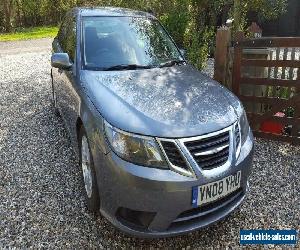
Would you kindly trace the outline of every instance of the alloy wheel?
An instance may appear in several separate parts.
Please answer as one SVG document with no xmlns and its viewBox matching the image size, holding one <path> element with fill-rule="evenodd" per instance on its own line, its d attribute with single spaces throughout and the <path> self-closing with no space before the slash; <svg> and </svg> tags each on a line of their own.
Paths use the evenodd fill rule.
<svg viewBox="0 0 300 250">
<path fill-rule="evenodd" d="M 92 185 L 93 187 L 92 178 L 91 163 L 89 146 L 88 145 L 88 141 L 86 136 L 83 136 L 82 139 L 81 151 L 81 155 L 82 159 L 81 164 L 83 175 L 84 182 L 86 193 L 89 199 L 92 195 Z"/>
</svg>

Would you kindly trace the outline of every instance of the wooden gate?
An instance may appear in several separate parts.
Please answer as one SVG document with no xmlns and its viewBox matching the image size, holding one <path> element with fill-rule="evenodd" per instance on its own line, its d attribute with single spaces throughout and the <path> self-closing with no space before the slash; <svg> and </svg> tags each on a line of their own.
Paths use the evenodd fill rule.
<svg viewBox="0 0 300 250">
<path fill-rule="evenodd" d="M 233 58 L 232 90 L 239 98 L 243 103 L 246 109 L 249 121 L 255 136 L 271 139 L 279 140 L 296 143 L 300 143 L 300 37 L 294 38 L 265 38 L 245 39 L 241 37 L 233 43 L 234 51 Z M 245 49 L 260 49 L 268 47 L 271 53 L 269 57 L 260 59 L 249 59 L 244 56 Z M 252 68 L 262 68 L 267 70 L 268 74 L 264 77 L 252 77 L 243 73 Z M 256 90 L 253 95 L 249 95 L 249 91 L 244 90 L 250 86 L 257 89 L 262 88 L 259 95 Z M 259 108 L 250 110 L 246 107 L 259 104 Z M 274 57 L 275 53 L 278 56 Z"/>
</svg>

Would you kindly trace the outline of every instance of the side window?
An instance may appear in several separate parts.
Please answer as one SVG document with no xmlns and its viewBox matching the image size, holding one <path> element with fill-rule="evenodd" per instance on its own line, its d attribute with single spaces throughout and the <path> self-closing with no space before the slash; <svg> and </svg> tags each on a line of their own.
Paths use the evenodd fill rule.
<svg viewBox="0 0 300 250">
<path fill-rule="evenodd" d="M 68 15 L 62 24 L 58 35 L 58 40 L 63 52 L 68 53 L 69 56 L 71 61 L 74 62 L 75 55 L 76 51 L 76 17 L 72 15 Z"/>
</svg>

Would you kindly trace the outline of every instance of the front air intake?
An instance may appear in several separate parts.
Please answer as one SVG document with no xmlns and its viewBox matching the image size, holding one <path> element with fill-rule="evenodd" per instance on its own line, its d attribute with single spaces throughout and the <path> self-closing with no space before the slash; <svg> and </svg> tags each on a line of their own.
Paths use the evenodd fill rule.
<svg viewBox="0 0 300 250">
<path fill-rule="evenodd" d="M 161 144 L 170 163 L 177 167 L 181 168 L 185 170 L 189 170 L 189 169 L 185 160 L 175 142 L 169 141 L 160 141 Z"/>
</svg>

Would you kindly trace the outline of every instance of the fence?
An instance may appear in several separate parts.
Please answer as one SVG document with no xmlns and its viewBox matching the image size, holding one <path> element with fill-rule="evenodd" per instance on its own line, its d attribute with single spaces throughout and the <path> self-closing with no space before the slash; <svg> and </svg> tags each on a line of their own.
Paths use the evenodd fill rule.
<svg viewBox="0 0 300 250">
<path fill-rule="evenodd" d="M 235 93 L 243 103 L 246 110 L 250 124 L 256 136 L 296 143 L 300 143 L 300 48 L 300 38 L 264 38 L 246 39 L 239 33 L 235 42 L 230 42 L 230 31 L 226 30 L 222 30 L 217 37 L 217 47 L 219 42 L 222 41 L 222 45 L 216 50 L 215 71 L 215 79 L 221 82 Z M 220 55 L 222 51 L 226 50 L 224 54 Z"/>
</svg>

